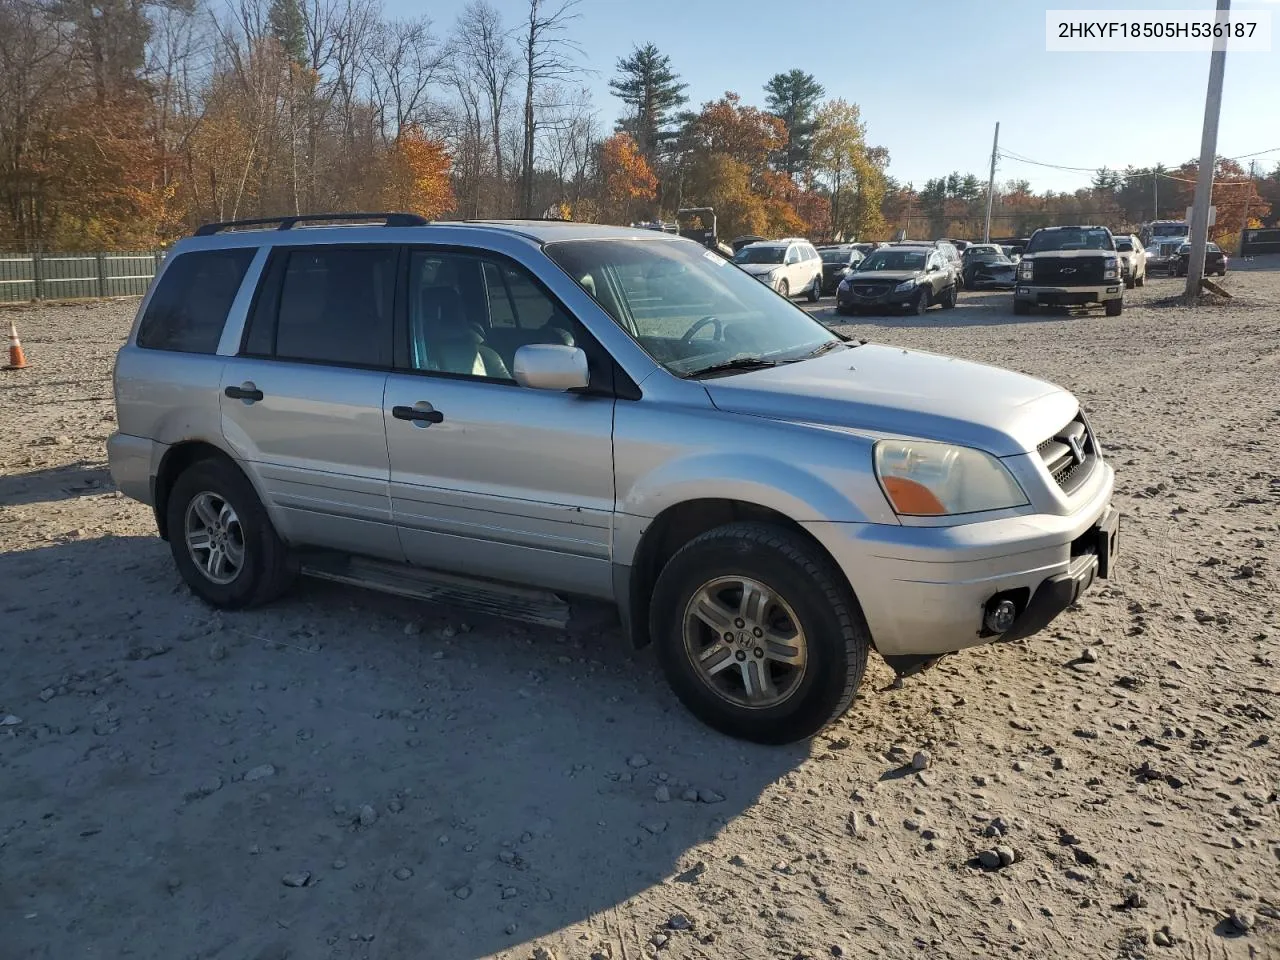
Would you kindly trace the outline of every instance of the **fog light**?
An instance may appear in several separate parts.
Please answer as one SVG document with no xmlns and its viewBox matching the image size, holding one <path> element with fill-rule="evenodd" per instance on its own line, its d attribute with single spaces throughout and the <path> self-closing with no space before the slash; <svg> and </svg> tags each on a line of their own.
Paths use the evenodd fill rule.
<svg viewBox="0 0 1280 960">
<path fill-rule="evenodd" d="M 1115 293 L 1119 292 L 1119 286 L 1115 287 L 1108 287 L 1107 290 L 1108 293 Z"/>
<path fill-rule="evenodd" d="M 1011 600 L 1001 600 L 988 607 L 984 620 L 985 627 L 993 633 L 1005 633 L 1012 627 L 1017 615 L 1016 605 Z"/>
</svg>

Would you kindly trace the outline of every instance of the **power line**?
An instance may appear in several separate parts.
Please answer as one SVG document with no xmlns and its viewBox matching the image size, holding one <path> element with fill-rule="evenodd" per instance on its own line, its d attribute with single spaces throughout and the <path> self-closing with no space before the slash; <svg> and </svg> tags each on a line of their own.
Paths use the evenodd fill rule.
<svg viewBox="0 0 1280 960">
<path fill-rule="evenodd" d="M 1000 157 L 1045 168 L 1096 175 L 1100 169 L 1110 169 L 1105 167 L 1081 167 L 1050 163 L 1031 159 L 1003 148 L 999 153 Z M 1140 179 L 1155 176 L 1183 183 L 1196 183 L 1194 179 L 1178 177 L 1162 172 L 1150 170 L 1141 173 L 1124 174 L 1114 170 L 1114 176 L 1121 180 Z M 1280 146 L 1223 159 L 1227 161 L 1236 161 L 1275 152 L 1280 152 Z M 1242 180 L 1219 180 L 1214 183 L 1224 185 L 1247 182 Z"/>
</svg>

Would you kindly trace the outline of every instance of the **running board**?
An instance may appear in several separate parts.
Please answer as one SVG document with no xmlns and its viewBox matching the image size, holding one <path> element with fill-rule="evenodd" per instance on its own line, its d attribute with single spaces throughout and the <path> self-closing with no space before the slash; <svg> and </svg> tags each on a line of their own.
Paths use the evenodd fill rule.
<svg viewBox="0 0 1280 960">
<path fill-rule="evenodd" d="M 550 592 L 443 573 L 358 557 L 316 555 L 305 558 L 301 566 L 301 573 L 311 577 L 370 589 L 385 593 L 443 604 L 454 605 L 477 613 L 562 629 L 566 627 L 570 618 L 569 606 L 562 598 Z"/>
</svg>

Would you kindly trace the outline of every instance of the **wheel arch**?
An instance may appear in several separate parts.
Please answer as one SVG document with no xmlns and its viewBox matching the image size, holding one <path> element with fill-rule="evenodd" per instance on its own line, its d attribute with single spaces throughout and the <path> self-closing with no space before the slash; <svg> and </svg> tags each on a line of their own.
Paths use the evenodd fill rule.
<svg viewBox="0 0 1280 960">
<path fill-rule="evenodd" d="M 206 460 L 222 460 L 243 474 L 262 500 L 261 494 L 253 480 L 227 452 L 210 442 L 198 439 L 190 439 L 171 445 L 161 458 L 153 483 L 153 507 L 160 537 L 168 541 L 167 517 L 168 501 L 171 490 L 178 477 L 195 463 Z"/>
<path fill-rule="evenodd" d="M 828 561 L 839 581 L 845 585 L 857 604 L 856 592 L 843 571 L 825 546 L 798 522 L 776 509 L 747 501 L 725 498 L 700 498 L 676 503 L 662 510 L 644 530 L 637 545 L 631 566 L 624 568 L 628 573 L 625 590 L 619 589 L 618 597 L 622 604 L 624 624 L 634 649 L 643 648 L 652 642 L 649 626 L 649 608 L 657 578 L 669 559 L 686 544 L 707 531 L 736 521 L 758 521 L 785 529 L 811 545 L 819 555 Z"/>
</svg>

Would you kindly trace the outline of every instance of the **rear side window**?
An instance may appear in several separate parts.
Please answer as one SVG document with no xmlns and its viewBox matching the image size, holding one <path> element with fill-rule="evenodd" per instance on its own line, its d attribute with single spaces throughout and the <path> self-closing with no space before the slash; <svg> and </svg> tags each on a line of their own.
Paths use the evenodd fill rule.
<svg viewBox="0 0 1280 960">
<path fill-rule="evenodd" d="M 246 340 L 245 353 L 251 355 L 356 367 L 387 367 L 391 366 L 393 302 L 397 263 L 396 249 L 379 247 L 341 248 L 319 246 L 280 252 L 272 262 L 254 310 Z"/>
<path fill-rule="evenodd" d="M 235 248 L 220 250 L 196 251 L 180 254 L 164 271 L 152 296 L 139 328 L 136 345 L 144 348 L 213 355 L 216 351 L 227 315 L 255 253 L 256 248 Z"/>
</svg>

